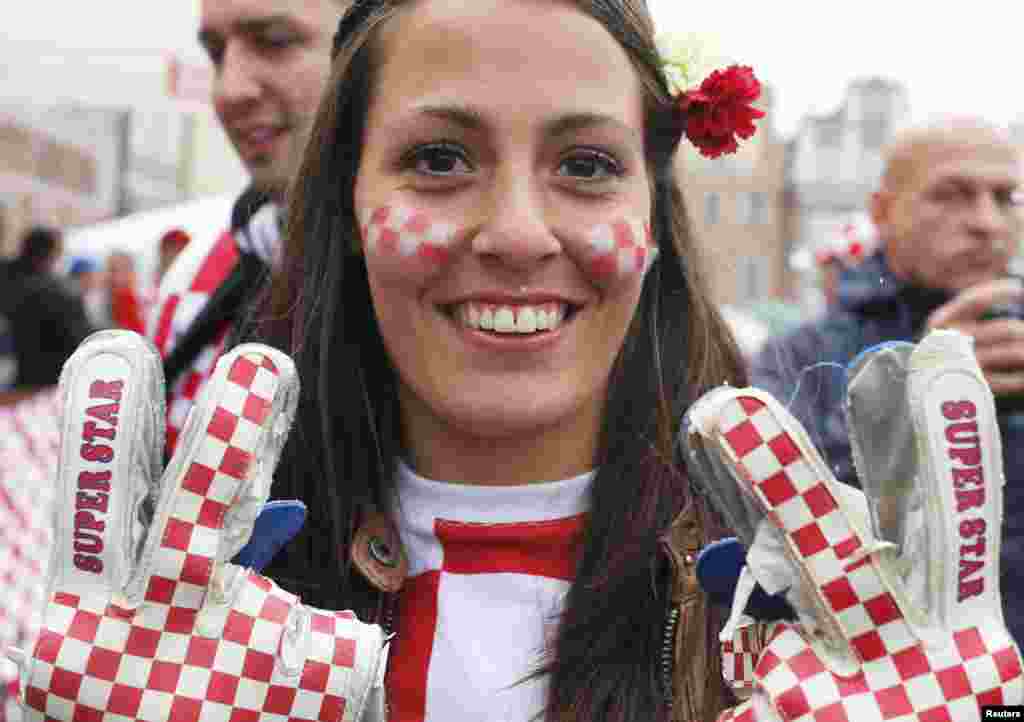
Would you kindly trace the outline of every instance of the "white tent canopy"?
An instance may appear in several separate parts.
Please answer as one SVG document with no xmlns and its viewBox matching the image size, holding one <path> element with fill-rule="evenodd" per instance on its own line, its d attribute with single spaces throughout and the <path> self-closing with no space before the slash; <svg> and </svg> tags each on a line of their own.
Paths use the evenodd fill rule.
<svg viewBox="0 0 1024 722">
<path fill-rule="evenodd" d="M 229 193 L 135 214 L 99 224 L 69 229 L 65 233 L 65 254 L 67 258 L 85 257 L 101 262 L 113 251 L 125 251 L 135 256 L 140 278 L 149 279 L 155 270 L 159 238 L 171 228 L 181 228 L 191 236 L 192 243 L 208 246 L 229 226 L 232 206 L 238 193 Z"/>
</svg>

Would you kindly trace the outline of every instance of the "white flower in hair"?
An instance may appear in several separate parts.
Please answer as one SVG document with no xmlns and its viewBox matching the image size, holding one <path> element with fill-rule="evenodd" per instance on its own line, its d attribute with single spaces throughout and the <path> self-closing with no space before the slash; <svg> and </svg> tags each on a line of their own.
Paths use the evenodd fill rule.
<svg viewBox="0 0 1024 722">
<path fill-rule="evenodd" d="M 658 33 L 656 42 L 661 61 L 673 95 L 684 92 L 698 84 L 717 67 L 723 67 L 727 64 L 721 53 L 717 39 L 709 34 L 694 32 L 679 33 L 675 32 Z"/>
</svg>

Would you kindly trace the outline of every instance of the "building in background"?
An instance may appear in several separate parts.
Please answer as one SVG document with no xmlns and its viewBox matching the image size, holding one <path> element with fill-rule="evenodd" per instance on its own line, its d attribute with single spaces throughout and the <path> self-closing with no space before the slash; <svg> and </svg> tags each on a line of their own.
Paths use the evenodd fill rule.
<svg viewBox="0 0 1024 722">
<path fill-rule="evenodd" d="M 119 216 L 157 208 L 187 199 L 186 176 L 188 161 L 189 140 L 195 120 L 193 114 L 172 109 L 143 109 L 126 112 L 124 117 L 126 145 L 121 179 Z"/>
<path fill-rule="evenodd" d="M 0 255 L 12 255 L 23 229 L 40 222 L 66 228 L 79 227 L 240 189 L 245 183 L 245 172 L 218 124 L 208 101 L 210 72 L 204 64 L 188 65 L 171 56 L 133 60 L 134 80 L 149 79 L 133 94 L 117 94 L 115 81 L 107 94 L 91 90 L 88 97 L 75 97 L 72 87 L 61 90 L 59 68 L 76 58 L 50 58 L 35 69 L 43 79 L 40 86 L 53 90 L 53 102 L 44 103 L 16 83 L 0 90 Z M 140 246 L 158 240 L 138 239 Z M 49 71 L 54 84 L 46 86 Z"/>
<path fill-rule="evenodd" d="M 129 116 L 131 145 L 128 160 L 126 188 L 128 213 L 151 210 L 172 204 L 221 194 L 237 189 L 244 183 L 245 170 L 215 116 L 210 103 L 212 80 L 212 71 L 208 63 L 193 63 L 174 55 L 166 57 L 165 76 L 167 100 L 159 105 L 134 110 Z"/>
<path fill-rule="evenodd" d="M 179 113 L 187 113 L 190 119 L 188 132 L 183 141 L 186 146 L 181 167 L 181 181 L 186 197 L 191 200 L 237 191 L 246 183 L 247 173 L 216 117 L 210 102 L 213 81 L 212 68 L 206 60 L 193 61 L 170 54 L 165 60 L 164 79 L 166 96 Z"/>
<path fill-rule="evenodd" d="M 71 106 L 46 107 L 0 102 L 0 211 L 3 215 L 4 234 L 0 248 L 7 256 L 15 251 L 14 242 L 28 225 L 39 223 L 64 226 L 94 222 L 115 215 L 119 204 L 118 187 L 121 168 L 122 114 L 109 109 Z"/>
<path fill-rule="evenodd" d="M 785 161 L 786 145 L 773 125 L 773 97 L 766 87 L 757 106 L 766 112 L 765 117 L 757 122 L 759 130 L 750 140 L 741 141 L 738 153 L 713 159 L 702 157 L 686 140 L 680 145 L 679 158 L 680 181 L 699 247 L 703 253 L 713 294 L 719 303 L 741 306 L 750 305 L 766 298 L 785 296 L 787 287 L 788 220 L 785 210 Z"/>
<path fill-rule="evenodd" d="M 862 216 L 871 192 L 876 188 L 882 169 L 882 150 L 895 133 L 909 121 L 910 108 L 907 92 L 901 85 L 878 77 L 858 79 L 850 84 L 839 107 L 830 114 L 806 117 L 789 144 L 786 167 L 786 198 L 791 232 L 789 258 L 811 257 L 833 242 L 839 231 Z M 805 266 L 794 269 L 787 295 L 805 301 L 817 280 L 813 274 L 801 273 Z"/>
</svg>

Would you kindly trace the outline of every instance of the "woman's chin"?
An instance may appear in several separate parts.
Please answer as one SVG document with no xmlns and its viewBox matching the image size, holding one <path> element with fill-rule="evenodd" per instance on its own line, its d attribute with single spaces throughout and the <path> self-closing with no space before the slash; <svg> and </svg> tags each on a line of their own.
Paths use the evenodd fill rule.
<svg viewBox="0 0 1024 722">
<path fill-rule="evenodd" d="M 471 407 L 459 409 L 459 413 L 451 418 L 451 425 L 460 430 L 464 434 L 487 440 L 512 440 L 519 438 L 526 440 L 535 438 L 570 423 L 573 416 L 571 409 L 561 408 L 551 404 L 532 404 L 530 399 L 522 398 L 516 405 L 505 402 L 494 404 L 478 404 Z"/>
<path fill-rule="evenodd" d="M 511 380 L 503 384 L 496 384 L 490 393 L 474 392 L 460 394 L 457 398 L 448 397 L 436 398 L 430 405 L 429 414 L 434 417 L 439 426 L 464 439 L 478 438 L 483 442 L 514 442 L 519 438 L 525 443 L 531 443 L 548 434 L 564 434 L 574 427 L 580 426 L 582 419 L 592 416 L 593 410 L 587 408 L 586 402 L 575 395 L 566 393 L 566 385 L 561 384 L 554 388 L 544 388 L 540 385 L 523 386 Z"/>
</svg>

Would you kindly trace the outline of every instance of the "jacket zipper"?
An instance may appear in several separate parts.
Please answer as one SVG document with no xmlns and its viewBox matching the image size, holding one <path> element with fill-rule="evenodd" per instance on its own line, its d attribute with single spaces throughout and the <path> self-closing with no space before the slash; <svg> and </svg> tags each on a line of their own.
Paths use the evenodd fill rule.
<svg viewBox="0 0 1024 722">
<path fill-rule="evenodd" d="M 392 594 L 384 593 L 383 609 L 382 618 L 380 622 L 386 636 L 391 635 L 393 631 L 394 625 L 395 600 L 396 594 Z"/>
<path fill-rule="evenodd" d="M 663 635 L 661 657 L 662 684 L 670 712 L 672 707 L 674 695 L 673 675 L 675 663 L 675 638 L 680 616 L 680 610 L 677 606 L 669 609 Z"/>
</svg>

